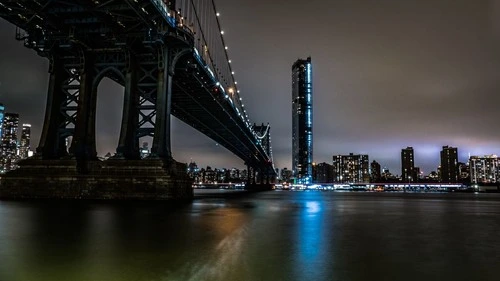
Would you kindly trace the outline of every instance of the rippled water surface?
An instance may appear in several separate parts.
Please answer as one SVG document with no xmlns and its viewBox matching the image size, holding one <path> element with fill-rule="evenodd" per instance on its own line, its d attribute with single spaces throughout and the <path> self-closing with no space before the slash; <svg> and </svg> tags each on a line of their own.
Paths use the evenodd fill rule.
<svg viewBox="0 0 500 281">
<path fill-rule="evenodd" d="M 223 198 L 200 196 L 191 204 L 175 207 L 163 202 L 121 203 L 97 202 L 28 202 L 0 201 L 0 281 L 34 280 L 279 280 L 500 280 L 500 194 L 431 194 L 304 192 L 273 191 L 255 194 L 238 194 Z"/>
</svg>

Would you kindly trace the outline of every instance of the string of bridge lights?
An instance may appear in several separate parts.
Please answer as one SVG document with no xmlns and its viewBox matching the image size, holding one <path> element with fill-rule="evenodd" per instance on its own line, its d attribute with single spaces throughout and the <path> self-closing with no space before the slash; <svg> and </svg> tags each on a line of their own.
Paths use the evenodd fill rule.
<svg viewBox="0 0 500 281">
<path fill-rule="evenodd" d="M 224 54 L 225 54 L 232 80 L 234 84 L 233 86 L 226 89 L 232 96 L 236 92 L 238 95 L 237 99 L 234 99 L 240 104 L 242 111 L 243 109 L 243 114 L 238 112 L 239 115 L 243 120 L 249 129 L 250 128 L 254 137 L 259 138 L 259 137 L 251 125 L 251 122 L 248 115 L 242 98 L 239 94 L 241 93 L 237 86 L 238 84 L 235 77 L 236 72 L 232 69 L 232 61 L 229 57 L 229 52 L 228 54 L 229 47 L 225 43 L 224 36 L 225 32 L 222 28 L 219 18 L 220 18 L 221 14 L 220 12 L 216 12 L 216 22 L 218 27 L 220 31 L 220 36 L 222 43 L 224 47 Z M 216 85 L 218 86 L 222 86 L 220 82 L 217 82 Z M 225 98 L 230 98 L 227 94 Z M 215 5 L 212 1 L 214 8 L 215 11 Z M 184 18 L 181 14 L 180 17 Z"/>
<path fill-rule="evenodd" d="M 238 82 L 236 80 L 235 76 L 235 72 L 232 67 L 232 61 L 233 60 L 229 59 L 229 55 L 228 51 L 229 47 L 225 44 L 224 35 L 225 33 L 221 26 L 220 20 L 219 19 L 221 15 L 220 12 L 216 12 L 216 20 L 218 27 L 220 30 L 220 34 L 222 42 L 224 46 L 224 53 L 225 53 L 229 68 L 232 77 L 232 81 L 234 81 L 234 87 L 237 94 L 238 94 L 239 102 L 241 105 L 243 112 L 244 121 L 246 121 L 248 127 L 251 124 L 248 115 L 246 111 L 245 106 L 242 101 L 242 99 L 239 95 L 240 91 L 237 86 Z M 231 88 L 227 90 L 231 93 Z"/>
</svg>

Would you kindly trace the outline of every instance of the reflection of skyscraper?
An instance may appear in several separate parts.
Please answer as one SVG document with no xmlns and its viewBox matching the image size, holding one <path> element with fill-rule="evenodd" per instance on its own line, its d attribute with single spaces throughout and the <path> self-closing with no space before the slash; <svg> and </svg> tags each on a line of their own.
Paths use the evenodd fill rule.
<svg viewBox="0 0 500 281">
<path fill-rule="evenodd" d="M 297 179 L 297 183 L 312 183 L 312 178 L 313 148 L 312 129 L 313 125 L 312 104 L 312 95 L 313 91 L 312 84 L 312 68 L 311 59 L 309 56 L 306 60 L 299 59 L 292 65 L 292 154 L 292 169 L 294 177 Z"/>
<path fill-rule="evenodd" d="M 402 180 L 403 182 L 414 181 L 416 181 L 416 178 L 414 164 L 414 151 L 412 147 L 407 147 L 406 149 L 402 149 L 401 153 L 401 157 L 402 173 L 401 172 Z"/>
<path fill-rule="evenodd" d="M 21 137 L 20 142 L 20 149 L 19 147 L 20 152 L 19 155 L 21 159 L 24 159 L 29 157 L 30 145 L 30 137 L 31 125 L 29 124 L 23 124 Z"/>
<path fill-rule="evenodd" d="M 2 159 L 1 163 L 2 167 L 2 171 L 6 172 L 16 168 L 17 156 L 17 136 L 19 119 L 19 115 L 14 113 L 5 113 L 2 128 L 2 140 L 1 144 L 2 152 Z"/>
</svg>

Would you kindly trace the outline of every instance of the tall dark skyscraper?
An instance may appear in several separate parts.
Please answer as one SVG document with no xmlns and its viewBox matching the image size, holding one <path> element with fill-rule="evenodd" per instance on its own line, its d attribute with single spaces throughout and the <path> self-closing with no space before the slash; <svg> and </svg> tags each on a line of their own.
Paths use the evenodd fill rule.
<svg viewBox="0 0 500 281">
<path fill-rule="evenodd" d="M 452 147 L 444 146 L 440 154 L 441 158 L 441 182 L 448 183 L 457 183 L 459 178 L 458 175 L 459 168 L 458 165 L 458 149 Z"/>
<path fill-rule="evenodd" d="M 416 177 L 414 163 L 414 151 L 412 147 L 407 147 L 406 149 L 402 149 L 401 154 L 401 164 L 402 168 L 401 177 L 403 182 L 414 181 L 416 181 Z"/>
<path fill-rule="evenodd" d="M 373 160 L 373 161 L 370 165 L 370 181 L 373 182 L 380 182 L 381 178 L 381 167 L 379 163 L 377 161 Z"/>
<path fill-rule="evenodd" d="M 292 67 L 292 157 L 292 170 L 297 183 L 305 184 L 312 183 L 313 144 L 313 116 L 312 109 L 313 101 L 312 96 L 313 92 L 312 79 L 312 68 L 311 59 L 309 56 L 306 60 L 300 59 L 295 62 Z"/>
</svg>

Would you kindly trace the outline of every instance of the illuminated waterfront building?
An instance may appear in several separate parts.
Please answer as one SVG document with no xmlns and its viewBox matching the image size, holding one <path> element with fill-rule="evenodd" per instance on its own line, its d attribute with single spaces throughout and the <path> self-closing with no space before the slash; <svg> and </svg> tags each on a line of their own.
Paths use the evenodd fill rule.
<svg viewBox="0 0 500 281">
<path fill-rule="evenodd" d="M 2 125 L 1 153 L 1 172 L 6 172 L 17 168 L 17 162 L 18 158 L 17 154 L 18 140 L 17 134 L 18 136 L 19 115 L 15 113 L 5 113 L 4 118 Z"/>
<path fill-rule="evenodd" d="M 370 179 L 369 166 L 369 159 L 368 155 L 354 155 L 352 152 L 348 155 L 341 155 L 333 156 L 333 161 L 334 181 L 338 183 L 369 183 Z"/>
<path fill-rule="evenodd" d="M 0 103 L 0 139 L 3 135 L 3 122 L 5 111 L 4 113 L 5 109 L 4 105 Z"/>
<path fill-rule="evenodd" d="M 402 149 L 401 154 L 401 165 L 402 169 L 401 176 L 403 182 L 414 181 L 416 181 L 417 177 L 416 176 L 414 164 L 414 151 L 412 147 L 407 147 L 406 149 Z"/>
<path fill-rule="evenodd" d="M 297 183 L 302 184 L 307 184 L 312 183 L 313 144 L 313 114 L 312 110 L 313 101 L 312 96 L 313 92 L 312 77 L 312 68 L 311 59 L 309 56 L 306 60 L 300 59 L 295 62 L 292 67 L 292 171 Z"/>
<path fill-rule="evenodd" d="M 476 156 L 472 156 L 469 158 L 470 172 L 470 179 L 472 184 L 479 183 L 496 183 L 500 182 L 500 158 L 496 155 L 487 155 L 482 157 Z"/>
<path fill-rule="evenodd" d="M 31 125 L 29 124 L 23 124 L 22 126 L 22 130 L 19 148 L 19 155 L 21 159 L 25 159 L 29 157 L 31 153 L 30 145 Z"/>
</svg>

